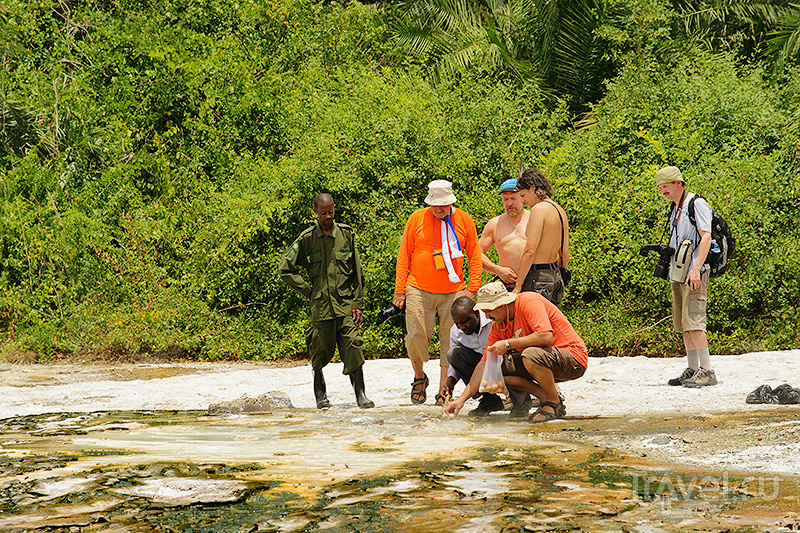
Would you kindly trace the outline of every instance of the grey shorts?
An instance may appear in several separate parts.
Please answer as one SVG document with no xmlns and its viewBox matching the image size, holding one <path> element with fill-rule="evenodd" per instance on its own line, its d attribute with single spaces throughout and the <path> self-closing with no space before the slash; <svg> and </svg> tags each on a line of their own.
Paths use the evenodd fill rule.
<svg viewBox="0 0 800 533">
<path fill-rule="evenodd" d="M 504 375 L 508 375 L 520 377 L 530 380 L 535 380 L 524 367 L 523 358 L 527 359 L 537 365 L 550 369 L 553 374 L 555 383 L 574 380 L 583 376 L 586 370 L 567 350 L 555 347 L 531 347 L 526 349 L 521 353 L 514 350 L 505 355 L 502 367 Z"/>
<path fill-rule="evenodd" d="M 557 306 L 559 306 L 564 296 L 564 286 L 560 271 L 557 265 L 554 263 L 550 264 L 532 265 L 523 283 L 521 291 L 526 292 L 536 292 L 540 294 Z"/>
</svg>

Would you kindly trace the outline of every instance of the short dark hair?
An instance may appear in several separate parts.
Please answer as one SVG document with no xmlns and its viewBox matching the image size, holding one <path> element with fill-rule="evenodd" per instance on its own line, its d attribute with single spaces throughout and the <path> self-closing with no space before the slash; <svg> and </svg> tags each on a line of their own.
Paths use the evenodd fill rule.
<svg viewBox="0 0 800 533">
<path fill-rule="evenodd" d="M 474 312 L 474 308 L 475 302 L 470 298 L 466 296 L 463 296 L 455 299 L 451 307 L 451 314 L 456 311 Z"/>
<path fill-rule="evenodd" d="M 525 169 L 517 182 L 518 189 L 532 189 L 535 196 L 542 199 L 548 198 L 552 196 L 553 192 L 552 186 L 542 172 L 537 167 L 530 167 L 532 168 Z"/>
<path fill-rule="evenodd" d="M 318 208 L 321 205 L 335 204 L 333 198 L 329 193 L 320 193 L 314 197 L 314 208 Z"/>
</svg>

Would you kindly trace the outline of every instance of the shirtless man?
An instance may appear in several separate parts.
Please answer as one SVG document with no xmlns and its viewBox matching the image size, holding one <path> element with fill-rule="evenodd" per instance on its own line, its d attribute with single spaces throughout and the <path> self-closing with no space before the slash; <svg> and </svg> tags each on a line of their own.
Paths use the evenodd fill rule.
<svg viewBox="0 0 800 533">
<path fill-rule="evenodd" d="M 558 306 L 563 298 L 564 286 L 559 267 L 567 267 L 569 260 L 569 230 L 567 217 L 563 208 L 551 200 L 552 186 L 540 170 L 534 167 L 526 169 L 517 181 L 518 189 L 524 201 L 531 209 L 526 231 L 527 242 L 522 255 L 517 275 L 516 285 L 512 292 L 532 291 L 537 292 Z"/>
<path fill-rule="evenodd" d="M 529 212 L 524 209 L 524 202 L 517 188 L 517 179 L 509 179 L 502 184 L 500 191 L 505 212 L 487 222 L 480 239 L 479 243 L 482 253 L 482 264 L 484 270 L 497 276 L 506 286 L 509 291 L 513 290 L 516 286 L 522 255 L 526 245 L 526 229 L 529 218 Z M 486 254 L 494 245 L 498 255 L 498 264 L 493 263 Z"/>
<path fill-rule="evenodd" d="M 516 285 L 523 252 L 526 246 L 526 229 L 528 225 L 530 212 L 524 209 L 524 202 L 517 185 L 517 179 L 507 179 L 501 186 L 500 191 L 505 211 L 506 212 L 489 220 L 483 230 L 479 243 L 482 253 L 482 264 L 484 270 L 496 275 L 502 282 L 508 291 L 512 291 Z M 512 401 L 511 418 L 526 416 L 533 403 L 528 393 L 509 390 Z M 496 404 L 497 397 L 492 395 L 484 395 L 475 412 L 475 416 L 484 416 L 493 410 L 492 400 Z M 493 263 L 486 254 L 493 245 L 498 253 L 498 264 Z"/>
</svg>

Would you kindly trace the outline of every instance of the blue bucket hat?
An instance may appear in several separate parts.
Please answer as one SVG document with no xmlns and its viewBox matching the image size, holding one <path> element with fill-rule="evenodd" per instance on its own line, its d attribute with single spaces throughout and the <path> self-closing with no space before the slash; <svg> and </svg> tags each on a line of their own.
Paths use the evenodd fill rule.
<svg viewBox="0 0 800 533">
<path fill-rule="evenodd" d="M 500 190 L 501 193 L 506 192 L 518 192 L 517 183 L 517 179 L 509 179 L 502 183 Z"/>
</svg>

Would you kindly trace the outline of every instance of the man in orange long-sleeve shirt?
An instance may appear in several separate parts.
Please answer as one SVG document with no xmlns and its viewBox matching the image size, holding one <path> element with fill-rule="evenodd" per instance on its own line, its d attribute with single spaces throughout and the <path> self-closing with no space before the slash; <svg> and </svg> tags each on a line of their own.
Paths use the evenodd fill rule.
<svg viewBox="0 0 800 533">
<path fill-rule="evenodd" d="M 424 364 L 429 359 L 428 344 L 438 316 L 440 345 L 440 375 L 438 391 L 442 389 L 447 377 L 448 363 L 446 355 L 449 349 L 449 334 L 453 321 L 450 310 L 454 300 L 462 292 L 474 300 L 481 281 L 482 270 L 481 253 L 475 224 L 469 215 L 453 206 L 457 199 L 453 193 L 451 183 L 445 180 L 434 180 L 429 185 L 429 192 L 424 202 L 431 207 L 421 209 L 412 214 L 405 227 L 397 258 L 394 306 L 406 309 L 405 317 L 407 330 L 406 345 L 414 372 L 411 395 L 412 403 L 419 404 L 426 402 L 426 389 L 429 381 L 423 370 Z M 464 255 L 468 259 L 469 285 L 465 285 L 463 277 Z M 444 402 L 437 394 L 437 405 Z"/>
</svg>

